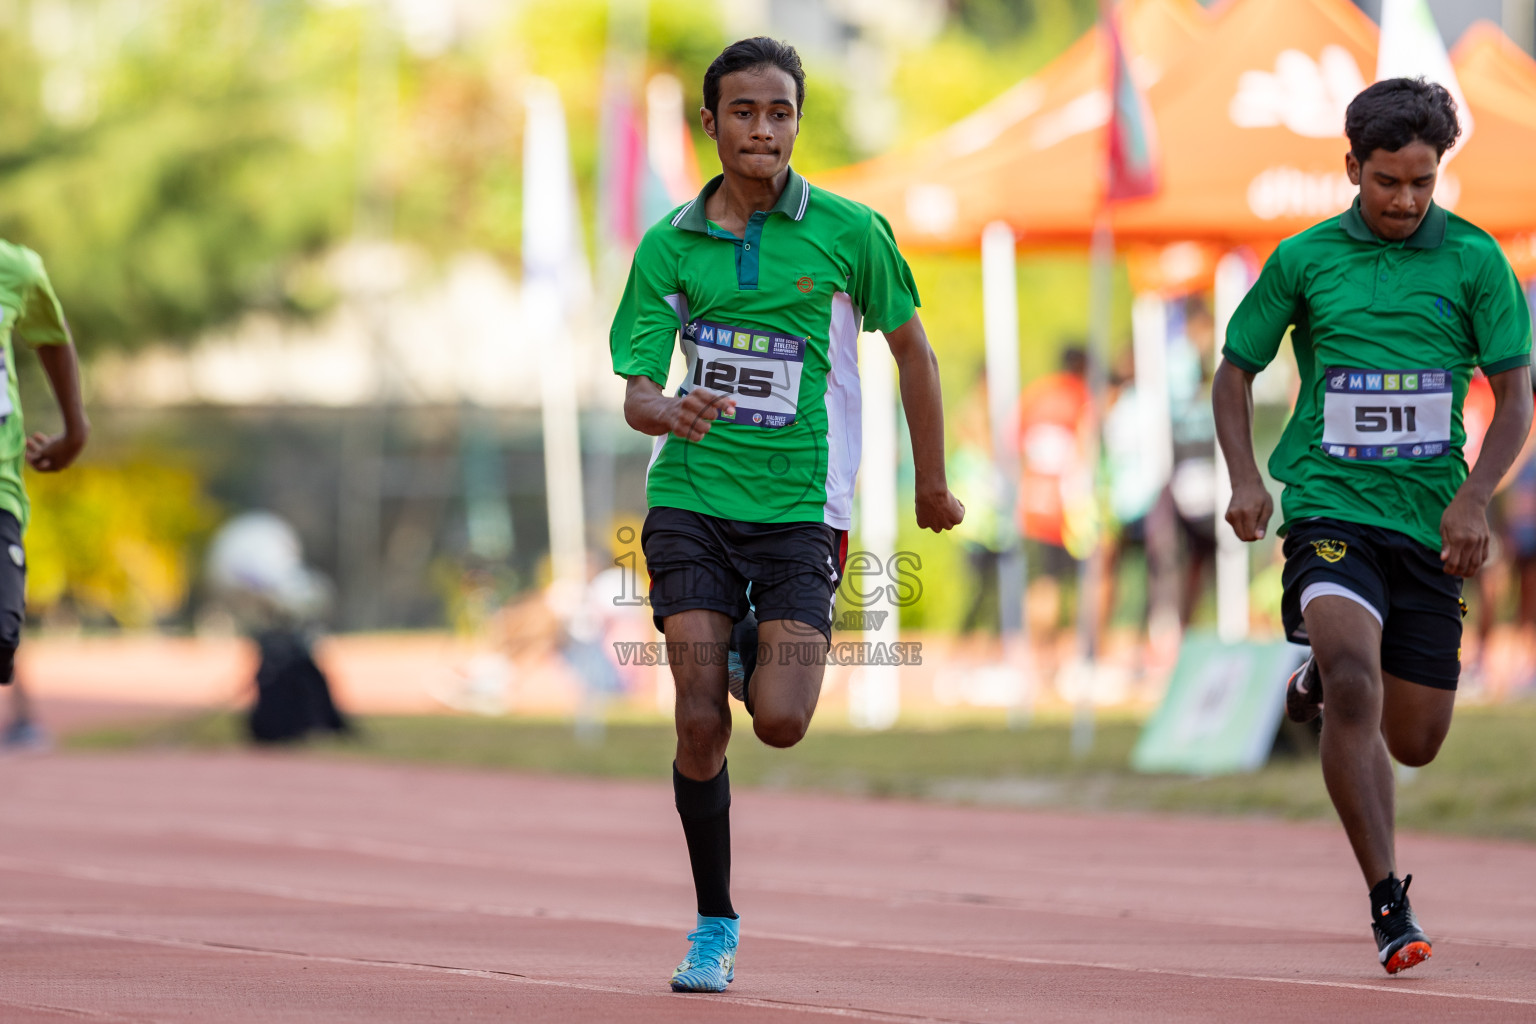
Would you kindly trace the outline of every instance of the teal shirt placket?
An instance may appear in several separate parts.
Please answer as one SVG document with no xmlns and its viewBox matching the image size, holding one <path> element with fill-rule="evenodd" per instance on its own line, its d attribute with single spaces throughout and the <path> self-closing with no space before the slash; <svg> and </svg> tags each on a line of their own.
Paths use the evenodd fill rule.
<svg viewBox="0 0 1536 1024">
<path fill-rule="evenodd" d="M 756 211 L 750 217 L 742 238 L 720 228 L 712 222 L 707 223 L 708 235 L 712 238 L 731 241 L 735 246 L 736 273 L 739 290 L 757 290 L 763 226 L 771 212 Z"/>
<path fill-rule="evenodd" d="M 705 185 L 695 200 L 682 209 L 671 221 L 672 226 L 706 235 L 714 239 L 731 241 L 735 247 L 735 261 L 738 291 L 758 290 L 763 232 L 768 219 L 775 213 L 782 214 L 791 221 L 799 222 L 804 215 L 806 203 L 809 197 L 809 185 L 790 168 L 784 191 L 771 210 L 753 212 L 740 237 L 723 230 L 704 215 L 704 204 L 723 182 L 723 176 L 718 176 Z"/>
</svg>

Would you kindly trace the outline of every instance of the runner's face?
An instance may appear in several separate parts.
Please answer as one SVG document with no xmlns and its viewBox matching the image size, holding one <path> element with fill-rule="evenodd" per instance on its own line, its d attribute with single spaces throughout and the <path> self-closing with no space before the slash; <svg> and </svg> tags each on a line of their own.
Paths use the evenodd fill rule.
<svg viewBox="0 0 1536 1024">
<path fill-rule="evenodd" d="M 725 75 L 720 81 L 719 117 L 706 108 L 701 111 L 705 131 L 715 139 L 723 169 L 749 179 L 768 180 L 775 178 L 788 166 L 799 125 L 795 84 L 789 73 L 770 65 Z"/>
<path fill-rule="evenodd" d="M 1376 148 L 1362 165 L 1351 152 L 1345 159 L 1351 182 L 1360 187 L 1361 211 L 1368 227 L 1380 238 L 1395 241 L 1409 238 L 1418 227 L 1428 209 L 1437 179 L 1439 159 L 1434 148 L 1423 141 L 1415 140 L 1395 151 Z"/>
</svg>

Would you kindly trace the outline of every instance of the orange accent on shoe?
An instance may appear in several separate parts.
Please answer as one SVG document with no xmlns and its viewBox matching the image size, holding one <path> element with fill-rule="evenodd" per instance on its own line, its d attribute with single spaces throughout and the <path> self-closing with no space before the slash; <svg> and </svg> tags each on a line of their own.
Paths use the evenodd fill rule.
<svg viewBox="0 0 1536 1024">
<path fill-rule="evenodd" d="M 1395 974 L 1432 957 L 1432 950 L 1430 944 L 1426 942 L 1413 942 L 1394 953 L 1384 966 L 1388 974 Z"/>
</svg>

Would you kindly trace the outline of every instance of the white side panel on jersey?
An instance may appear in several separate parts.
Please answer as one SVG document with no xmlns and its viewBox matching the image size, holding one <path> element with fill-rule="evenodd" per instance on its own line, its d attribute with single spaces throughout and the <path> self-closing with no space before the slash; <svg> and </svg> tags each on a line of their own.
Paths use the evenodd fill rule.
<svg viewBox="0 0 1536 1024">
<path fill-rule="evenodd" d="M 679 319 L 679 336 L 682 340 L 682 347 L 687 360 L 687 366 L 683 379 L 687 380 L 692 371 L 697 355 L 696 347 L 687 338 L 682 338 L 681 328 L 689 319 L 687 297 L 681 293 L 675 293 L 665 297 L 665 301 L 671 306 Z M 670 434 L 661 434 L 656 437 L 652 454 L 647 466 L 647 485 L 650 470 L 659 457 Z M 665 390 L 665 381 L 662 386 Z"/>
<path fill-rule="evenodd" d="M 827 420 L 827 467 L 825 484 L 826 498 L 823 522 L 839 530 L 851 530 L 854 487 L 862 449 L 862 403 L 858 363 L 858 342 L 862 316 L 847 293 L 834 294 L 829 329 L 829 368 L 825 397 Z"/>
</svg>

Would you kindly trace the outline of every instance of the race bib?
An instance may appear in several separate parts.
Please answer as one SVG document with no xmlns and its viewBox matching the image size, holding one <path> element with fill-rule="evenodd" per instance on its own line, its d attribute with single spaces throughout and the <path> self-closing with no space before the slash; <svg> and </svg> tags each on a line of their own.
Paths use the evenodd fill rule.
<svg viewBox="0 0 1536 1024">
<path fill-rule="evenodd" d="M 1322 446 L 1327 455 L 1343 459 L 1375 461 L 1441 457 L 1449 452 L 1453 411 L 1453 382 L 1451 372 L 1436 369 L 1392 371 L 1330 368 L 1325 373 L 1324 424 Z"/>
<path fill-rule="evenodd" d="M 719 422 L 774 428 L 789 426 L 796 419 L 806 339 L 770 331 L 735 327 L 696 319 L 684 326 L 682 336 L 689 369 L 678 394 L 684 394 L 699 386 L 736 397 L 734 414 L 722 414 Z"/>
</svg>

